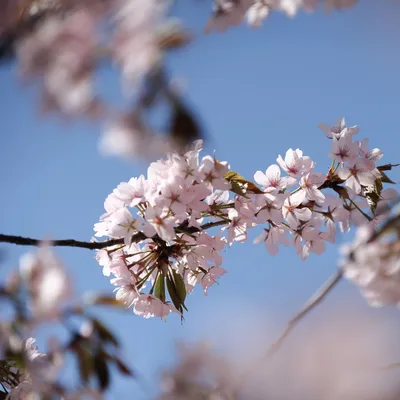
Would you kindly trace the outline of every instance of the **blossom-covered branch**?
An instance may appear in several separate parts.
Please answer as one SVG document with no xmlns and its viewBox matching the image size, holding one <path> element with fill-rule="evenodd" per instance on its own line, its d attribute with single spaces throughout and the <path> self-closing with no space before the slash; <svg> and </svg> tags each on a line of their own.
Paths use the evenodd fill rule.
<svg viewBox="0 0 400 400">
<path fill-rule="evenodd" d="M 262 227 L 262 231 L 253 243 L 263 243 L 271 255 L 277 254 L 280 245 L 293 245 L 303 261 L 312 253 L 319 255 L 324 253 L 327 242 L 335 243 L 338 228 L 342 232 L 347 232 L 352 225 L 360 226 L 365 224 L 376 225 L 387 218 L 391 202 L 399 196 L 396 190 L 382 188 L 385 183 L 393 183 L 386 174 L 394 165 L 375 165 L 384 155 L 378 148 L 369 149 L 368 138 L 361 141 L 353 139 L 360 129 L 356 126 L 347 127 L 344 118 L 340 118 L 333 127 L 323 124 L 319 125 L 331 142 L 331 164 L 326 173 L 316 172 L 316 163 L 299 149 L 289 149 L 284 158 L 279 154 L 276 164 L 269 166 L 265 172 L 257 171 L 254 175 L 255 182 L 250 181 L 230 169 L 230 165 L 210 156 L 198 157 L 203 144 L 198 140 L 192 149 L 184 153 L 170 153 L 166 159 L 154 162 L 149 166 L 147 174 L 119 184 L 104 202 L 106 212 L 95 226 L 95 236 L 124 240 L 123 244 L 107 247 L 97 252 L 96 257 L 106 276 L 112 276 L 111 283 L 117 287 L 116 297 L 129 307 L 133 306 L 135 313 L 147 317 L 157 316 L 164 317 L 171 312 L 177 312 L 182 316 L 186 306 L 186 295 L 200 284 L 205 292 L 226 271 L 222 266 L 222 251 L 226 246 L 247 241 L 249 228 Z M 223 226 L 214 236 L 204 229 L 219 226 Z M 144 235 L 143 240 L 133 242 L 132 238 L 138 231 Z M 150 289 L 147 293 L 143 291 L 148 281 Z"/>
</svg>

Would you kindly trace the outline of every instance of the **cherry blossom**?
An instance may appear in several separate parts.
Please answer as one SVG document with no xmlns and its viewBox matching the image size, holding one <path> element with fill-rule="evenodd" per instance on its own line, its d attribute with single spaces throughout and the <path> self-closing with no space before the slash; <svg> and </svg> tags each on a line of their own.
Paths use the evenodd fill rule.
<svg viewBox="0 0 400 400">
<path fill-rule="evenodd" d="M 352 281 L 359 286 L 369 303 L 374 306 L 381 306 L 387 304 L 400 305 L 400 263 L 396 248 L 398 243 L 392 242 L 370 241 L 373 230 L 373 225 L 368 225 L 358 228 L 355 241 L 349 245 L 344 245 L 341 250 L 344 257 L 341 263 L 346 278 Z"/>
<path fill-rule="evenodd" d="M 208 155 L 198 159 L 203 144 L 198 140 L 187 152 L 172 152 L 166 157 L 150 164 L 147 174 L 119 184 L 105 200 L 105 212 L 94 226 L 96 236 L 122 239 L 123 243 L 98 252 L 96 258 L 115 287 L 116 297 L 137 314 L 147 318 L 156 316 L 164 318 L 172 312 L 184 313 L 186 295 L 201 285 L 205 294 L 215 281 L 227 272 L 223 267 L 222 251 L 236 242 L 242 243 L 248 240 L 248 231 L 257 227 L 262 230 L 253 243 L 264 243 L 270 255 L 277 255 L 280 245 L 293 245 L 303 261 L 312 254 L 322 255 L 328 243 L 335 243 L 338 232 L 347 232 L 352 224 L 377 226 L 386 218 L 391 201 L 397 197 L 397 190 L 383 188 L 380 169 L 376 164 L 384 154 L 378 149 L 368 150 L 368 141 L 353 141 L 353 136 L 360 130 L 355 126 L 348 129 L 342 117 L 333 128 L 322 126 L 332 141 L 330 157 L 334 160 L 325 174 L 317 171 L 315 162 L 299 149 L 288 149 L 284 157 L 278 156 L 277 163 L 267 167 L 266 172 L 257 171 L 254 175 L 255 183 L 248 181 L 239 174 L 230 170 L 230 165 Z M 219 230 L 222 235 L 211 235 L 206 231 L 211 228 Z"/>
<path fill-rule="evenodd" d="M 305 197 L 304 192 L 297 192 L 297 193 L 287 198 L 284 203 L 282 211 L 285 218 L 290 227 L 293 229 L 297 228 L 302 221 L 307 221 L 311 219 L 312 213 L 310 209 L 306 207 L 298 208 L 302 203 Z"/>
<path fill-rule="evenodd" d="M 39 318 L 46 318 L 53 317 L 58 311 L 59 304 L 68 299 L 71 294 L 71 288 L 69 279 L 60 261 L 55 256 L 50 247 L 43 244 L 36 253 L 28 253 L 22 256 L 20 262 L 20 272 L 22 277 L 30 291 L 32 300 L 31 305 L 33 313 Z"/>
<path fill-rule="evenodd" d="M 283 203 L 285 199 L 285 196 L 281 194 L 274 195 L 267 193 L 265 195 L 261 195 L 257 197 L 257 203 L 261 205 L 261 209 L 257 213 L 257 223 L 262 223 L 268 221 L 272 222 L 273 224 L 278 225 L 283 222 L 282 207 Z"/>
<path fill-rule="evenodd" d="M 163 239 L 167 241 L 173 240 L 175 236 L 173 225 L 174 225 L 175 218 L 169 215 L 169 211 L 167 208 L 149 207 L 146 211 L 145 217 L 148 223 L 145 227 L 144 231 L 147 236 L 151 237 L 156 233 Z"/>
<path fill-rule="evenodd" d="M 254 178 L 257 183 L 262 186 L 265 192 L 273 192 L 285 189 L 286 187 L 290 187 L 294 186 L 297 182 L 295 178 L 291 177 L 281 177 L 281 172 L 279 166 L 275 164 L 268 167 L 265 173 L 258 171 L 254 174 Z"/>
<path fill-rule="evenodd" d="M 267 5 L 265 1 L 257 1 L 250 7 L 249 7 L 246 13 L 246 18 L 249 25 L 253 27 L 259 27 L 269 14 L 271 9 L 269 5 Z"/>
<path fill-rule="evenodd" d="M 299 178 L 310 171 L 313 167 L 313 162 L 309 157 L 303 156 L 303 152 L 299 149 L 294 150 L 290 148 L 286 153 L 284 160 L 281 155 L 278 156 L 277 161 L 281 168 L 289 175 L 294 178 Z"/>
<path fill-rule="evenodd" d="M 323 130 L 327 137 L 331 139 L 336 139 L 338 140 L 343 137 L 351 137 L 357 133 L 359 132 L 359 130 L 358 126 L 348 127 L 346 126 L 345 119 L 343 116 L 336 121 L 335 125 L 331 127 L 328 125 L 324 123 L 319 123 L 318 126 L 321 130 Z"/>
<path fill-rule="evenodd" d="M 324 183 L 325 179 L 322 174 L 312 172 L 305 175 L 300 179 L 300 186 L 299 195 L 304 195 L 304 199 L 309 201 L 313 201 L 319 204 L 323 204 L 325 199 L 325 195 L 318 188 Z"/>
<path fill-rule="evenodd" d="M 357 194 L 361 192 L 362 186 L 368 186 L 373 184 L 376 178 L 376 176 L 366 168 L 364 163 L 360 161 L 354 161 L 347 167 L 340 168 L 338 172 L 338 176 L 345 181 L 345 185 L 355 192 Z"/>
<path fill-rule="evenodd" d="M 332 143 L 331 152 L 329 156 L 333 159 L 339 162 L 350 162 L 354 161 L 357 157 L 358 153 L 358 146 L 356 142 L 352 142 L 352 138 L 346 135 L 339 138 L 339 139 L 333 138 Z"/>
<path fill-rule="evenodd" d="M 276 255 L 278 252 L 278 245 L 281 244 L 288 246 L 290 245 L 290 239 L 286 234 L 287 230 L 284 226 L 282 227 L 272 227 L 269 229 L 265 229 L 254 241 L 255 245 L 256 244 L 264 242 L 267 250 L 271 255 Z"/>
<path fill-rule="evenodd" d="M 368 170 L 373 170 L 375 167 L 375 163 L 381 159 L 383 155 L 383 152 L 377 148 L 372 149 L 368 149 L 369 141 L 369 139 L 365 138 L 359 144 L 359 151 L 361 158 L 364 162 Z"/>
</svg>

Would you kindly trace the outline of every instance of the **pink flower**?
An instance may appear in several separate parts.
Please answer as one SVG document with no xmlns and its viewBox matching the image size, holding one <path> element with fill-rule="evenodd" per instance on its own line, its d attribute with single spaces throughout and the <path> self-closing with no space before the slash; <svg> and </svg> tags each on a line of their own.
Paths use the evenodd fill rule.
<svg viewBox="0 0 400 400">
<path fill-rule="evenodd" d="M 121 182 L 113 192 L 116 197 L 122 201 L 125 206 L 134 207 L 145 200 L 145 196 L 147 185 L 146 180 L 142 174 L 139 178 L 132 178 L 127 182 Z"/>
<path fill-rule="evenodd" d="M 368 186 L 374 184 L 376 177 L 370 172 L 367 169 L 362 161 L 358 161 L 351 163 L 348 167 L 344 167 L 338 170 L 338 175 L 341 179 L 346 181 L 345 185 L 358 194 L 361 192 L 361 186 Z"/>
<path fill-rule="evenodd" d="M 239 215 L 238 211 L 234 209 L 230 209 L 228 214 L 231 221 L 227 228 L 223 228 L 228 230 L 228 242 L 230 247 L 234 241 L 243 242 L 247 240 L 247 227 L 252 224 L 250 220 L 243 218 Z"/>
<path fill-rule="evenodd" d="M 356 126 L 350 127 L 346 127 L 345 119 L 346 118 L 342 117 L 338 119 L 333 127 L 331 127 L 327 124 L 323 123 L 318 124 L 318 127 L 322 130 L 323 130 L 327 137 L 331 139 L 336 138 L 334 139 L 339 139 L 342 137 L 346 136 L 350 137 L 359 132 L 359 128 Z"/>
<path fill-rule="evenodd" d="M 208 205 L 212 206 L 220 204 L 227 204 L 230 196 L 229 191 L 225 190 L 224 191 L 220 190 L 215 190 L 213 193 L 206 197 L 205 201 Z"/>
<path fill-rule="evenodd" d="M 112 261 L 111 257 L 110 257 L 108 252 L 105 248 L 100 250 L 96 250 L 96 255 L 95 257 L 99 265 L 103 267 L 103 275 L 105 276 L 109 276 L 111 272 L 110 266 Z"/>
<path fill-rule="evenodd" d="M 266 248 L 270 255 L 275 255 L 278 253 L 278 245 L 281 244 L 288 246 L 290 243 L 289 239 L 286 235 L 286 229 L 281 226 L 277 226 L 269 229 L 264 229 L 262 233 L 255 239 L 253 243 L 256 244 L 264 242 Z"/>
<path fill-rule="evenodd" d="M 259 185 L 263 187 L 264 191 L 268 193 L 270 192 L 274 192 L 282 190 L 288 187 L 294 186 L 297 182 L 295 178 L 291 177 L 281 177 L 281 172 L 279 166 L 274 164 L 267 168 L 265 175 L 262 171 L 257 171 L 254 175 L 254 179 Z"/>
<path fill-rule="evenodd" d="M 247 11 L 245 16 L 249 25 L 255 28 L 261 26 L 262 22 L 267 18 L 270 12 L 270 7 L 263 2 L 261 1 L 256 1 Z"/>
<path fill-rule="evenodd" d="M 294 239 L 297 255 L 298 253 L 303 261 L 310 255 L 310 253 L 314 253 L 319 255 L 323 253 L 326 249 L 326 245 L 321 235 L 321 232 L 314 226 L 307 224 L 299 230 L 296 234 Z"/>
<path fill-rule="evenodd" d="M 31 305 L 34 313 L 37 317 L 42 318 L 52 317 L 57 314 L 58 310 L 63 302 L 71 297 L 71 287 L 69 278 L 66 273 L 62 264 L 55 256 L 52 250 L 44 244 L 34 253 L 28 253 L 22 256 L 20 262 L 20 273 L 30 291 L 32 300 Z"/>
<path fill-rule="evenodd" d="M 358 152 L 358 147 L 357 143 L 353 143 L 351 137 L 347 136 L 341 136 L 339 139 L 333 138 L 332 142 L 330 157 L 339 162 L 353 162 L 357 158 Z"/>
<path fill-rule="evenodd" d="M 277 161 L 280 166 L 286 173 L 292 177 L 296 178 L 300 177 L 306 173 L 310 172 L 313 167 L 313 161 L 308 157 L 303 156 L 303 152 L 298 149 L 294 150 L 290 148 L 286 153 L 284 161 L 281 155 L 278 156 Z"/>
<path fill-rule="evenodd" d="M 257 196 L 257 203 L 263 206 L 257 214 L 257 223 L 263 223 L 270 220 L 273 224 L 278 225 L 283 221 L 282 208 L 283 203 L 284 199 L 282 196 L 276 195 L 268 194 Z"/>
<path fill-rule="evenodd" d="M 96 20 L 94 15 L 87 10 L 80 8 L 76 11 L 70 11 L 64 17 L 54 16 L 46 18 L 33 33 L 19 43 L 18 52 L 19 60 L 24 74 L 33 77 L 43 77 L 44 97 L 47 101 L 47 105 L 65 114 L 81 115 L 86 113 L 90 114 L 96 106 L 96 101 L 92 88 L 92 75 L 95 62 L 97 41 L 96 36 Z"/>
<path fill-rule="evenodd" d="M 206 34 L 213 30 L 220 32 L 225 30 L 231 26 L 238 25 L 242 22 L 248 8 L 254 4 L 254 0 L 214 0 L 213 12 L 213 16 L 207 23 L 205 28 Z"/>
<path fill-rule="evenodd" d="M 375 167 L 375 163 L 381 159 L 383 155 L 383 153 L 380 149 L 376 148 L 370 150 L 368 149 L 369 139 L 365 139 L 359 143 L 359 152 L 361 157 L 364 162 L 367 169 L 371 171 L 376 168 Z"/>
<path fill-rule="evenodd" d="M 227 271 L 226 270 L 222 268 L 217 266 L 212 266 L 208 271 L 201 279 L 201 284 L 204 290 L 204 294 L 207 295 L 208 288 L 212 285 L 217 281 L 219 277 L 227 273 Z"/>
<path fill-rule="evenodd" d="M 156 201 L 158 204 L 168 208 L 176 215 L 180 215 L 186 212 L 187 204 L 191 202 L 195 196 L 195 194 L 186 190 L 184 178 L 176 177 L 161 187 Z"/>
<path fill-rule="evenodd" d="M 168 241 L 172 241 L 175 237 L 174 225 L 175 223 L 175 218 L 169 215 L 169 211 L 167 208 L 153 207 L 147 207 L 145 214 L 145 218 L 148 223 L 144 228 L 144 232 L 146 236 L 150 237 L 157 233 L 163 240 Z"/>
<path fill-rule="evenodd" d="M 199 169 L 200 176 L 203 181 L 208 185 L 216 189 L 223 190 L 229 190 L 231 186 L 229 182 L 223 176 L 229 171 L 229 167 L 226 162 L 220 162 L 216 163 L 214 159 L 210 156 L 205 156 L 202 160 L 202 164 Z"/>
<path fill-rule="evenodd" d="M 151 295 L 141 294 L 136 301 L 134 307 L 134 313 L 145 318 L 158 317 L 163 318 L 167 316 L 171 312 L 178 312 L 175 307 L 170 304 L 164 303 L 159 299 Z"/>
<path fill-rule="evenodd" d="M 306 207 L 302 208 L 296 208 L 300 206 L 304 199 L 304 193 L 297 192 L 286 199 L 284 203 L 282 211 L 284 217 L 291 228 L 293 229 L 297 228 L 300 223 L 310 220 L 312 216 L 312 213 L 310 209 Z"/>
<path fill-rule="evenodd" d="M 293 18 L 296 14 L 299 8 L 303 6 L 303 0 L 280 0 L 279 4 L 279 8 L 286 13 L 287 16 Z"/>
<path fill-rule="evenodd" d="M 117 25 L 114 39 L 111 47 L 113 51 L 114 58 L 121 67 L 123 75 L 127 82 L 139 83 L 141 79 L 155 67 L 160 60 L 161 56 L 160 48 L 158 44 L 157 29 L 161 21 L 165 8 L 164 4 L 156 0 L 120 0 L 119 11 L 116 16 Z"/>
<path fill-rule="evenodd" d="M 118 238 L 123 237 L 126 245 L 130 245 L 132 241 L 132 237 L 141 227 L 142 223 L 139 219 L 134 219 L 128 209 L 124 207 L 114 212 L 110 217 L 110 223 L 108 231 L 108 236 Z"/>
</svg>

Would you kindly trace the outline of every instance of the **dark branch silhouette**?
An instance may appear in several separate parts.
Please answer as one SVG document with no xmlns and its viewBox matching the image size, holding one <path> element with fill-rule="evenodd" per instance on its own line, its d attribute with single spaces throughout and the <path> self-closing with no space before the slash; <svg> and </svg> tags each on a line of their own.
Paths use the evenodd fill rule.
<svg viewBox="0 0 400 400">
<path fill-rule="evenodd" d="M 97 250 L 120 244 L 124 244 L 124 238 L 118 238 L 116 239 L 111 239 L 101 242 L 96 242 L 80 241 L 73 239 L 49 240 L 49 245 L 56 247 L 72 247 L 83 248 L 91 250 Z M 39 246 L 44 240 L 12 235 L 0 234 L 0 242 L 26 246 Z M 188 233 L 193 233 L 219 226 L 227 224 L 229 221 L 222 220 L 203 224 L 200 229 L 192 227 L 188 229 Z M 132 242 L 138 242 L 147 238 L 141 231 L 132 236 Z"/>
<path fill-rule="evenodd" d="M 124 243 L 124 238 L 119 238 L 117 239 L 112 239 L 102 242 L 93 242 L 81 241 L 70 239 L 52 240 L 49 242 L 51 246 L 62 247 L 72 247 L 85 248 L 91 250 L 102 249 L 107 247 Z M 9 235 L 0 234 L 0 242 L 9 243 L 18 245 L 33 246 L 39 246 L 43 241 L 43 240 L 24 237 L 19 236 Z M 137 241 L 145 239 L 147 237 L 142 233 L 140 232 L 132 236 L 132 241 Z"/>
</svg>

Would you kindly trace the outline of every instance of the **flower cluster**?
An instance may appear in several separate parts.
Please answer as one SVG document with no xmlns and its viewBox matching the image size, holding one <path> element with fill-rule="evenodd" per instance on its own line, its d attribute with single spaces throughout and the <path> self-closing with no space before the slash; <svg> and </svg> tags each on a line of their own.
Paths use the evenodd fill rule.
<svg viewBox="0 0 400 400">
<path fill-rule="evenodd" d="M 22 348 L 21 348 L 24 361 L 24 369 L 22 370 L 15 367 L 10 367 L 10 373 L 18 377 L 14 383 L 8 384 L 6 382 L 6 387 L 10 392 L 10 399 L 12 400 L 28 398 L 29 394 L 38 393 L 43 393 L 48 392 L 51 383 L 54 383 L 57 376 L 62 365 L 62 357 L 53 357 L 51 358 L 46 354 L 39 352 L 37 344 L 35 345 L 36 339 L 30 337 L 21 343 Z"/>
<path fill-rule="evenodd" d="M 129 156 L 147 155 L 146 150 L 158 146 L 157 156 L 164 155 L 167 149 L 177 144 L 172 139 L 181 133 L 177 130 L 168 132 L 168 136 L 159 134 L 152 128 L 147 116 L 148 110 L 163 101 L 172 109 L 167 119 L 176 119 L 176 108 L 182 104 L 180 91 L 172 87 L 170 78 L 163 70 L 164 53 L 189 43 L 189 36 L 178 21 L 168 18 L 167 13 L 170 2 L 163 0 L 92 0 L 88 1 L 66 0 L 29 0 L 24 2 L 5 2 L 6 13 L 0 17 L 0 59 L 6 42 L 11 40 L 21 74 L 25 82 L 38 84 L 42 92 L 42 111 L 59 113 L 63 118 L 87 118 L 106 124 L 99 148 L 106 154 Z M 126 109 L 116 109 L 99 91 L 96 84 L 96 74 L 106 59 L 117 67 L 122 79 L 122 90 L 128 101 Z M 190 141 L 201 136 L 196 134 L 197 122 L 188 108 L 184 117 L 193 119 L 193 132 Z M 188 140 L 183 137 L 183 141 L 186 145 Z M 178 124 L 172 124 L 173 129 Z"/>
<path fill-rule="evenodd" d="M 341 251 L 344 257 L 341 262 L 341 266 L 345 276 L 359 287 L 371 306 L 396 305 L 400 305 L 400 269 L 399 214 L 397 210 L 396 214 L 378 226 L 370 225 L 365 225 L 358 228 L 356 233 L 356 237 L 353 243 L 342 246 Z"/>
<path fill-rule="evenodd" d="M 251 27 L 259 27 L 266 18 L 274 11 L 284 12 L 289 17 L 294 17 L 301 8 L 307 11 L 313 11 L 318 7 L 319 0 L 214 0 L 214 13 L 207 25 L 206 31 L 216 30 L 222 31 L 233 25 L 239 25 L 244 19 Z M 334 8 L 339 9 L 354 6 L 358 0 L 324 0 L 323 3 L 327 12 Z"/>
<path fill-rule="evenodd" d="M 67 115 L 95 114 L 100 111 L 99 99 L 95 96 L 93 85 L 93 77 L 99 57 L 108 54 L 121 68 L 122 74 L 127 81 L 141 81 L 156 64 L 161 56 L 158 30 L 165 6 L 158 0 L 118 0 L 104 2 L 102 13 L 99 12 L 99 5 L 95 3 L 79 7 L 66 3 L 62 5 L 69 9 L 65 16 L 56 14 L 47 18 L 33 33 L 22 40 L 18 47 L 18 52 L 21 70 L 26 77 L 43 77 L 43 84 L 45 103 L 48 108 L 57 110 Z M 99 25 L 107 12 L 115 15 L 114 31 L 109 42 L 98 36 Z"/>
<path fill-rule="evenodd" d="M 194 110 L 184 103 L 181 91 L 165 71 L 164 63 L 165 53 L 184 46 L 190 42 L 190 36 L 179 22 L 168 17 L 169 0 L 92 0 L 88 1 L 68 0 L 3 0 L 3 11 L 0 17 L 0 59 L 17 56 L 19 69 L 24 80 L 38 84 L 42 94 L 42 111 L 59 113 L 64 118 L 79 118 L 86 117 L 106 125 L 100 141 L 100 150 L 105 154 L 126 157 L 163 157 L 168 151 L 202 138 L 202 128 Z M 281 11 L 292 17 L 301 9 L 309 11 L 315 10 L 320 2 L 316 0 L 214 0 L 214 13 L 205 30 L 221 30 L 246 20 L 253 27 L 259 26 L 272 11 Z M 122 89 L 128 100 L 124 109 L 112 105 L 97 88 L 96 76 L 105 59 L 117 66 L 123 80 Z M 166 134 L 161 134 L 151 123 L 151 110 L 160 105 L 168 107 L 169 111 L 165 119 Z M 357 0 L 323 0 L 326 9 L 351 7 Z"/>
<path fill-rule="evenodd" d="M 0 299 L 3 312 L 0 321 L 0 385 L 9 392 L 9 399 L 32 399 L 40 395 L 47 397 L 51 394 L 56 394 L 58 398 L 66 400 L 83 398 L 85 394 L 101 399 L 103 391 L 107 389 L 110 382 L 110 372 L 111 364 L 123 374 L 133 376 L 118 354 L 119 344 L 113 333 L 96 318 L 87 313 L 85 306 L 102 305 L 121 306 L 112 298 L 95 294 L 85 297 L 83 301 L 76 298 L 72 300 L 72 292 L 71 283 L 62 263 L 54 254 L 48 242 L 40 242 L 38 251 L 26 254 L 21 257 L 19 271 L 13 271 L 0 286 Z M 47 354 L 40 353 L 32 335 L 44 324 L 61 324 L 69 333 L 62 340 L 53 336 L 48 336 Z M 65 359 L 71 359 L 71 355 L 80 366 L 79 373 L 82 383 L 79 387 L 70 389 L 64 385 L 61 372 Z M 98 383 L 95 387 L 88 383 L 91 377 L 95 377 Z"/>
<path fill-rule="evenodd" d="M 333 162 L 325 175 L 317 171 L 315 162 L 299 149 L 290 149 L 264 172 L 258 170 L 254 176 L 255 183 L 230 170 L 229 164 L 208 156 L 200 158 L 201 142 L 197 141 L 193 149 L 183 154 L 170 154 L 167 159 L 150 164 L 146 177 L 133 178 L 118 185 L 105 201 L 106 212 L 95 226 L 95 236 L 112 238 L 111 244 L 98 252 L 96 256 L 105 276 L 111 276 L 111 283 L 116 286 L 116 297 L 137 314 L 146 317 L 165 317 L 171 312 L 184 313 L 186 295 L 200 284 L 205 292 L 223 273 L 221 252 L 228 245 L 247 240 L 249 228 L 261 226 L 263 230 L 254 243 L 264 243 L 269 253 L 275 256 L 280 245 L 293 245 L 303 261 L 312 253 L 323 254 L 327 242 L 334 243 L 337 231 L 347 232 L 352 224 L 378 223 L 388 211 L 388 202 L 397 197 L 397 192 L 392 189 L 383 190 L 383 184 L 389 180 L 383 171 L 392 165 L 377 167 L 375 163 L 384 155 L 379 149 L 368 149 L 368 140 L 354 141 L 359 127 L 347 127 L 343 117 L 332 127 L 320 123 L 321 128 L 332 141 L 330 155 Z M 210 234 L 207 230 L 219 226 L 220 230 L 217 235 Z M 147 284 L 150 291 L 143 292 Z"/>
</svg>

